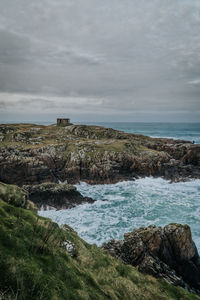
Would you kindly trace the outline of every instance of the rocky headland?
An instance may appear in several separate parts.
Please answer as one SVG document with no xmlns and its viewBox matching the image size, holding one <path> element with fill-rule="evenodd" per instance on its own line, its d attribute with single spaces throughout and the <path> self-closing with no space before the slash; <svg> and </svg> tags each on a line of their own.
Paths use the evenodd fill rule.
<svg viewBox="0 0 200 300">
<path fill-rule="evenodd" d="M 35 185 L 47 182 L 51 182 L 66 181 L 72 184 L 84 181 L 91 184 L 110 183 L 114 183 L 123 180 L 131 180 L 139 177 L 150 176 L 156 177 L 160 176 L 173 181 L 186 180 L 189 178 L 200 178 L 200 146 L 187 141 L 159 138 L 152 138 L 140 135 L 126 133 L 111 129 L 96 126 L 76 125 L 61 127 L 55 125 L 47 126 L 28 124 L 17 124 L 15 125 L 0 125 L 0 181 L 21 186 L 24 185 Z"/>
</svg>

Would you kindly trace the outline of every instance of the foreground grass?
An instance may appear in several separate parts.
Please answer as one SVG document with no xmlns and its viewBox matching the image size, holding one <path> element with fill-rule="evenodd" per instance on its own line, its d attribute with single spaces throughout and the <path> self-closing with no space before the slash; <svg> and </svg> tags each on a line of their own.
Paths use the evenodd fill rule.
<svg viewBox="0 0 200 300">
<path fill-rule="evenodd" d="M 20 300 L 35 299 L 50 299 L 81 300 L 89 299 L 93 300 L 98 299 L 109 299 L 113 300 L 118 299 L 128 300 L 135 299 L 167 300 L 174 299 L 200 299 L 198 296 L 188 293 L 184 290 L 170 285 L 163 281 L 139 273 L 136 269 L 131 266 L 126 266 L 117 260 L 105 254 L 97 246 L 88 244 L 78 237 L 74 231 L 60 229 L 58 225 L 49 220 L 38 216 L 31 205 L 24 206 L 24 200 L 23 191 L 13 186 L 8 186 L 0 183 L 0 299 Z M 68 254 L 63 245 L 66 240 L 71 241 L 75 246 L 77 255 L 73 258 Z M 28 207 L 29 209 L 20 207 L 20 197 L 23 198 L 23 207 Z"/>
</svg>

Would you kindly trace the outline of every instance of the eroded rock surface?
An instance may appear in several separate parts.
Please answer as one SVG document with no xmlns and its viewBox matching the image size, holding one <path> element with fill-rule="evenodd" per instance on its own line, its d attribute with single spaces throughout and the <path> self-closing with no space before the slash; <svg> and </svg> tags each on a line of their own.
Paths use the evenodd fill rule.
<svg viewBox="0 0 200 300">
<path fill-rule="evenodd" d="M 108 243 L 104 243 L 102 247 L 107 253 L 122 260 L 126 264 L 130 264 L 137 267 L 141 272 L 150 274 L 156 277 L 160 277 L 175 285 L 179 285 L 186 288 L 193 289 L 199 293 L 200 289 L 200 259 L 195 245 L 192 239 L 191 231 L 189 225 L 169 224 L 163 228 L 154 226 L 142 227 L 124 235 L 124 239 L 119 241 L 112 240 Z"/>
<path fill-rule="evenodd" d="M 40 209 L 56 208 L 57 210 L 60 209 L 66 209 L 74 207 L 74 206 L 88 202 L 89 203 L 94 203 L 93 199 L 88 197 L 84 197 L 77 191 L 76 187 L 69 184 L 63 183 L 59 184 L 53 183 L 42 183 L 44 184 L 34 185 L 24 185 L 23 188 L 28 194 L 29 199 Z"/>
<path fill-rule="evenodd" d="M 50 182 L 67 181 L 72 184 L 83 181 L 93 184 L 106 183 L 112 183 L 124 180 L 129 180 L 134 179 L 140 176 L 152 176 L 156 177 L 161 176 L 173 181 L 186 180 L 189 178 L 200 178 L 200 145 L 196 145 L 189 142 L 170 139 L 157 139 L 135 134 L 130 134 L 107 128 L 97 126 L 73 125 L 65 127 L 33 125 L 34 124 L 18 124 L 14 125 L 0 125 L 0 181 L 13 184 L 21 185 L 40 184 L 46 182 Z"/>
</svg>

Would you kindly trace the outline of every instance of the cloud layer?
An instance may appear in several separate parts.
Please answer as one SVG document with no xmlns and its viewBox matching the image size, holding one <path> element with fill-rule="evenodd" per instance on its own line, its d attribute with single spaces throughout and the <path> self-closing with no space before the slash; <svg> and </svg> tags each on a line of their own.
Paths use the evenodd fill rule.
<svg viewBox="0 0 200 300">
<path fill-rule="evenodd" d="M 59 115 L 68 116 L 75 120 L 146 121 L 200 121 L 200 4 L 198 0 L 127 0 L 123 1 L 115 0 L 106 1 L 88 0 L 48 0 L 28 2 L 24 0 L 16 1 L 12 5 L 6 0 L 0 0 L 0 120 L 37 119 L 52 119 Z"/>
</svg>

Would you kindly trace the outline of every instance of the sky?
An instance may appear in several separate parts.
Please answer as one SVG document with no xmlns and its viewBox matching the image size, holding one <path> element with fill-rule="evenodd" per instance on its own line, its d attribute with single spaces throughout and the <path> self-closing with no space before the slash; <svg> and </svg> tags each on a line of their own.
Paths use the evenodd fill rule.
<svg viewBox="0 0 200 300">
<path fill-rule="evenodd" d="M 55 121 L 56 117 L 69 117 L 72 121 L 103 121 L 162 122 L 200 122 L 200 0 L 194 0 L 56 0 L 0 0 L 0 123 L 12 121 Z"/>
</svg>

